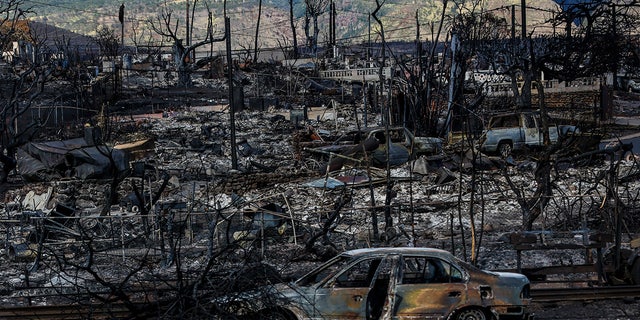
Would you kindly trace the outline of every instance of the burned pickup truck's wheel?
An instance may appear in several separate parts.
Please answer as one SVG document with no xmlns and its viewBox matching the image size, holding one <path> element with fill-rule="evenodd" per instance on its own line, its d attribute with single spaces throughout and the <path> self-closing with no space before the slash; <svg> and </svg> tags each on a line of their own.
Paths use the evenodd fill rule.
<svg viewBox="0 0 640 320">
<path fill-rule="evenodd" d="M 458 312 L 454 318 L 456 320 L 487 320 L 487 316 L 486 315 L 482 310 L 473 308 L 471 309 L 466 309 Z"/>
<path fill-rule="evenodd" d="M 502 158 L 506 158 L 510 156 L 512 152 L 512 145 L 508 142 L 500 142 L 497 148 L 497 150 L 499 154 Z"/>
</svg>

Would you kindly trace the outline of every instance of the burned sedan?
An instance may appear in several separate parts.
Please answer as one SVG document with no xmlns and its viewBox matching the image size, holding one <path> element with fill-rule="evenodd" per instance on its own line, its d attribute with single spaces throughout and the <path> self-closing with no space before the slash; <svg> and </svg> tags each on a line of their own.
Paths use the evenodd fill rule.
<svg viewBox="0 0 640 320">
<path fill-rule="evenodd" d="M 409 129 L 402 127 L 394 127 L 386 129 L 382 126 L 360 130 L 351 131 L 339 137 L 329 145 L 326 145 L 304 149 L 316 155 L 326 156 L 333 155 L 325 169 L 331 172 L 339 170 L 347 163 L 367 160 L 372 167 L 385 168 L 387 163 L 392 167 L 401 165 L 412 159 L 422 156 L 435 155 L 442 151 L 442 139 L 435 137 L 425 137 L 415 136 Z"/>
<path fill-rule="evenodd" d="M 407 247 L 403 248 L 382 248 L 353 250 L 342 253 L 291 284 L 279 284 L 239 295 L 224 301 L 244 317 L 252 316 L 263 319 L 457 319 L 463 320 L 500 319 L 527 319 L 532 318 L 526 309 L 530 302 L 528 278 L 521 274 L 484 271 L 459 260 L 448 252 L 436 249 Z"/>
</svg>

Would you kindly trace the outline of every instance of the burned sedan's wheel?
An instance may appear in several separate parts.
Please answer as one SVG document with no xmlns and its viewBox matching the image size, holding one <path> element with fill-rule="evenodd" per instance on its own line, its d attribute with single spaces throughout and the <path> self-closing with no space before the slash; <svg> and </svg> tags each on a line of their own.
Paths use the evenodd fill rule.
<svg viewBox="0 0 640 320">
<path fill-rule="evenodd" d="M 259 318 L 261 320 L 295 320 L 295 317 L 292 316 L 287 312 L 283 310 L 269 310 L 260 313 Z"/>
<path fill-rule="evenodd" d="M 499 154 L 502 158 L 506 158 L 510 156 L 512 152 L 512 145 L 508 142 L 501 142 L 498 146 L 497 150 Z"/>
<path fill-rule="evenodd" d="M 487 320 L 487 316 L 486 315 L 482 310 L 478 309 L 465 309 L 460 311 L 459 311 L 454 318 L 456 320 Z"/>
<path fill-rule="evenodd" d="M 631 276 L 633 280 L 633 283 L 637 285 L 640 285 L 640 258 L 636 258 L 631 268 Z"/>
<path fill-rule="evenodd" d="M 633 264 L 627 264 L 627 262 L 634 253 L 631 249 L 621 248 L 619 252 L 618 268 L 614 270 L 614 266 L 616 265 L 615 258 L 615 253 L 612 249 L 604 254 L 603 262 L 605 270 L 612 270 L 614 271 L 605 272 L 607 285 L 626 285 L 636 283 L 636 279 L 640 280 L 634 273 L 634 268 L 637 262 Z M 636 267 L 640 269 L 640 266 Z"/>
</svg>

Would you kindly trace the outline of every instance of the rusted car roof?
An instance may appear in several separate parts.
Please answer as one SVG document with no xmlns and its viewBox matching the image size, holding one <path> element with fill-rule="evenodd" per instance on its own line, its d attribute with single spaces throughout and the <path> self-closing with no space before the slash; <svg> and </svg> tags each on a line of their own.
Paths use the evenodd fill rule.
<svg viewBox="0 0 640 320">
<path fill-rule="evenodd" d="M 378 255 L 395 254 L 427 254 L 435 256 L 444 257 L 453 257 L 448 251 L 437 249 L 432 248 L 414 247 L 386 247 L 384 248 L 368 248 L 356 249 L 344 252 L 340 255 L 347 256 L 351 256 L 353 257 L 367 255 L 373 255 L 380 254 Z"/>
</svg>

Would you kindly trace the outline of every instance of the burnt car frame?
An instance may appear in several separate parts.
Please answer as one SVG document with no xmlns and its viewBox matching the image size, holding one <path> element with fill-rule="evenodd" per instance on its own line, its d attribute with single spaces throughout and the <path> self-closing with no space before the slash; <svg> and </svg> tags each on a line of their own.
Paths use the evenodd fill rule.
<svg viewBox="0 0 640 320">
<path fill-rule="evenodd" d="M 528 312 L 530 284 L 527 278 L 520 274 L 483 271 L 456 258 L 446 251 L 436 249 L 407 247 L 403 248 L 386 248 L 360 249 L 344 252 L 315 269 L 291 284 L 278 284 L 238 295 L 217 303 L 224 303 L 243 317 L 249 318 L 290 320 L 297 319 L 448 319 L 452 320 L 517 319 L 532 319 L 532 315 Z"/>
<path fill-rule="evenodd" d="M 392 127 L 387 129 L 383 127 L 374 127 L 361 130 L 354 130 L 346 133 L 337 138 L 329 145 L 304 148 L 309 152 L 319 155 L 327 160 L 328 155 L 332 155 L 328 165 L 329 172 L 341 169 L 343 165 L 351 160 L 369 160 L 371 165 L 375 167 L 384 168 L 388 162 L 390 166 L 397 166 L 424 155 L 434 155 L 442 152 L 442 139 L 435 137 L 425 137 L 415 136 L 408 128 L 400 127 Z M 387 135 L 389 139 L 389 153 L 386 149 Z"/>
<path fill-rule="evenodd" d="M 479 140 L 480 151 L 490 154 L 496 154 L 506 158 L 514 151 L 518 151 L 527 148 L 539 148 L 544 146 L 544 138 L 542 120 L 539 112 L 516 112 L 496 115 L 490 118 L 487 128 L 483 133 Z M 557 125 L 552 122 L 552 119 L 547 116 L 548 125 L 548 134 L 551 143 L 556 143 L 560 138 L 579 132 L 575 126 L 563 125 Z"/>
</svg>

